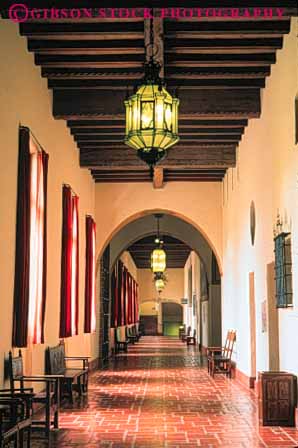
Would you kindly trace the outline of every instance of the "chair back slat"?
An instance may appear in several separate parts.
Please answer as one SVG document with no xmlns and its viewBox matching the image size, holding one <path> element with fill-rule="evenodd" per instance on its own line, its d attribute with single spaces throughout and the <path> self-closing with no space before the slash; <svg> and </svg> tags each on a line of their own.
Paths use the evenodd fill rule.
<svg viewBox="0 0 298 448">
<path fill-rule="evenodd" d="M 236 333 L 234 330 L 230 330 L 229 333 L 229 335 L 227 343 L 226 351 L 224 354 L 225 357 L 229 359 L 231 359 L 232 353 L 233 353 L 233 349 L 236 338 Z"/>
</svg>

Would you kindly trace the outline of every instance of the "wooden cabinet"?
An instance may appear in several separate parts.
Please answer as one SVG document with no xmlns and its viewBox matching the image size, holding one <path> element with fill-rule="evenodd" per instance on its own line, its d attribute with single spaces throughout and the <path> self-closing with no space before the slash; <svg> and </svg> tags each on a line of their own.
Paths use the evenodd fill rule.
<svg viewBox="0 0 298 448">
<path fill-rule="evenodd" d="M 260 372 L 258 375 L 258 388 L 259 410 L 259 417 L 260 423 L 264 426 L 295 426 L 295 408 L 297 405 L 297 377 L 292 374 L 284 372 Z"/>
</svg>

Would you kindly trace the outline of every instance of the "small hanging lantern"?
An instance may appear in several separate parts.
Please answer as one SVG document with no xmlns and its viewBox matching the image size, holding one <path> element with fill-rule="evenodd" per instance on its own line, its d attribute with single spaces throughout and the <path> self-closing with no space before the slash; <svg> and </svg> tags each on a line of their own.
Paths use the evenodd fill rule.
<svg viewBox="0 0 298 448">
<path fill-rule="evenodd" d="M 161 278 L 156 280 L 155 281 L 155 285 L 156 289 L 158 292 L 163 290 L 165 286 L 164 280 Z"/>
<path fill-rule="evenodd" d="M 166 255 L 165 251 L 161 248 L 157 248 L 156 250 L 155 248 L 151 255 L 151 268 L 154 274 L 155 273 L 160 272 L 164 272 L 166 268 Z"/>
<path fill-rule="evenodd" d="M 164 158 L 168 149 L 179 141 L 178 130 L 178 110 L 179 100 L 171 96 L 165 88 L 159 74 L 161 66 L 153 59 L 153 19 L 151 19 L 150 24 L 151 29 L 149 46 L 152 47 L 152 52 L 149 62 L 145 64 L 145 75 L 141 85 L 135 93 L 124 101 L 126 112 L 126 125 L 125 138 L 124 142 L 133 149 L 137 150 L 138 156 L 150 166 L 151 174 L 155 164 Z"/>
<path fill-rule="evenodd" d="M 154 281 L 156 289 L 159 293 L 163 290 L 167 282 L 167 277 L 165 273 L 166 272 L 159 272 L 154 274 Z"/>
<path fill-rule="evenodd" d="M 155 242 L 158 246 L 153 251 L 151 255 L 151 268 L 154 274 L 155 273 L 161 273 L 165 271 L 166 267 L 166 254 L 162 247 L 163 243 L 164 242 L 160 239 L 159 230 L 159 220 L 162 216 L 162 214 L 156 214 L 155 216 L 157 220 L 157 234 L 155 240 Z"/>
</svg>

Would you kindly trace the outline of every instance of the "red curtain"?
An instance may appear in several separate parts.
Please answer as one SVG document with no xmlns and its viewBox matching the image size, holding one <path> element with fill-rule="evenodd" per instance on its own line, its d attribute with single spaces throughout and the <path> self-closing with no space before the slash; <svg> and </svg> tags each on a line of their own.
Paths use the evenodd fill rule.
<svg viewBox="0 0 298 448">
<path fill-rule="evenodd" d="M 86 257 L 85 280 L 85 312 L 84 333 L 90 333 L 95 332 L 96 328 L 96 314 L 95 291 L 95 262 L 96 264 L 95 255 L 95 244 L 96 224 L 91 216 L 86 216 Z"/>
<path fill-rule="evenodd" d="M 46 244 L 47 232 L 47 186 L 48 156 L 42 149 L 32 136 L 29 129 L 22 126 L 19 130 L 18 190 L 17 204 L 15 275 L 12 346 L 26 347 L 28 343 L 44 343 L 44 326 L 46 291 L 46 266 L 47 248 Z"/>
<path fill-rule="evenodd" d="M 138 319 L 138 304 L 136 303 L 137 299 L 137 284 L 120 259 L 118 260 L 112 274 L 112 281 L 111 285 L 112 289 L 112 317 L 111 322 L 114 327 L 135 323 Z"/>
<path fill-rule="evenodd" d="M 128 280 L 128 298 L 127 315 L 127 324 L 131 324 L 132 322 L 132 290 L 133 280 L 131 276 L 132 275 L 129 275 Z"/>
<path fill-rule="evenodd" d="M 69 186 L 63 185 L 63 213 L 62 236 L 61 280 L 60 325 L 60 330 L 59 334 L 60 338 L 67 337 L 78 334 L 78 304 L 79 299 L 78 295 L 79 265 L 79 246 L 78 197 L 73 194 Z"/>
</svg>

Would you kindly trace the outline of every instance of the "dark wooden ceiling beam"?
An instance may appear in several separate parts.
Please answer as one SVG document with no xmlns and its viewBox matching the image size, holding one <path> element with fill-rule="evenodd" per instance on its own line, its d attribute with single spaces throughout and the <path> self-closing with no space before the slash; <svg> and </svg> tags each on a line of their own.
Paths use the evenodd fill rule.
<svg viewBox="0 0 298 448">
<path fill-rule="evenodd" d="M 138 175 L 143 174 L 150 177 L 150 174 L 147 167 L 145 166 L 141 169 L 127 170 L 123 170 L 119 169 L 110 171 L 108 170 L 97 170 L 91 169 L 91 175 L 95 177 L 100 176 L 98 177 L 111 176 L 116 176 L 127 175 L 125 176 L 134 175 Z M 212 168 L 202 169 L 189 168 L 181 170 L 177 169 L 174 170 L 164 169 L 165 174 L 178 174 L 176 175 L 182 174 L 205 175 L 209 175 L 222 176 L 226 174 L 226 169 L 214 169 Z"/>
<path fill-rule="evenodd" d="M 214 54 L 206 53 L 202 54 L 182 53 L 169 53 L 165 54 L 165 66 L 177 66 L 186 67 L 190 66 L 199 67 L 210 67 L 214 66 L 218 67 L 225 66 L 237 66 L 241 67 L 254 66 L 267 66 L 276 62 L 276 57 L 275 53 L 263 51 L 260 53 L 251 54 L 235 53 L 218 53 Z"/>
<path fill-rule="evenodd" d="M 189 128 L 184 128 L 179 127 L 179 136 L 194 136 L 218 134 L 222 134 L 237 135 L 240 137 L 243 132 L 244 132 L 244 128 L 207 128 L 203 127 Z M 111 129 L 105 127 L 101 128 L 79 128 L 75 127 L 71 129 L 71 133 L 76 138 L 81 136 L 83 139 L 87 139 L 87 137 L 93 138 L 99 136 L 124 136 L 124 128 L 109 128 Z"/>
<path fill-rule="evenodd" d="M 214 96 L 213 90 L 205 89 L 194 90 L 191 95 L 186 91 L 181 88 L 179 92 L 180 104 L 179 112 L 181 115 L 186 114 L 203 118 L 221 116 L 225 118 L 231 117 L 240 118 L 258 117 L 260 114 L 260 93 L 259 89 L 219 89 Z M 53 113 L 55 118 L 60 118 L 71 119 L 75 116 L 81 119 L 83 115 L 87 118 L 91 116 L 98 117 L 108 111 L 111 116 L 124 113 L 124 102 L 126 91 L 114 91 L 112 95 L 110 91 L 94 90 L 86 90 L 83 96 L 78 90 L 53 90 Z"/>
<path fill-rule="evenodd" d="M 213 135 L 190 135 L 186 136 L 180 135 L 180 145 L 187 144 L 200 144 L 201 142 L 206 143 L 221 143 L 232 142 L 237 144 L 242 137 L 238 135 L 227 135 L 223 134 L 219 135 L 215 134 Z M 82 149 L 92 147 L 104 148 L 108 145 L 115 143 L 115 144 L 119 144 L 123 143 L 124 139 L 124 135 L 118 137 L 112 135 L 110 136 L 104 135 L 100 136 L 96 136 L 92 137 L 86 136 L 82 136 L 74 137 L 74 139 L 78 145 Z"/>
<path fill-rule="evenodd" d="M 28 39 L 28 51 L 45 52 L 57 52 L 62 50 L 67 51 L 77 50 L 82 52 L 83 54 L 91 50 L 97 50 L 99 51 L 104 50 L 113 52 L 113 49 L 117 49 L 120 53 L 127 49 L 132 53 L 140 50 L 144 53 L 144 41 L 143 36 L 140 38 L 131 40 L 125 38 L 125 34 L 120 34 L 117 39 L 111 40 L 107 39 L 103 40 L 74 40 L 66 41 L 57 39 L 51 40 L 34 40 Z"/>
<path fill-rule="evenodd" d="M 213 79 L 210 77 L 203 79 L 195 75 L 191 76 L 181 75 L 179 76 L 170 76 L 167 82 L 167 86 L 173 88 L 183 86 L 183 88 L 214 89 L 230 88 L 235 89 L 248 89 L 263 88 L 265 85 L 265 78 L 251 78 L 241 77 L 237 79 L 225 78 L 218 78 Z M 143 78 L 143 74 L 141 72 L 138 76 L 134 73 L 130 74 L 103 77 L 100 79 L 73 79 L 69 78 L 63 79 L 48 79 L 48 86 L 49 88 L 66 90 L 71 89 L 86 90 L 91 89 L 104 90 L 108 88 L 112 90 L 123 89 L 129 85 L 136 85 Z"/>
<path fill-rule="evenodd" d="M 275 53 L 266 53 L 264 50 L 262 53 L 250 54 L 221 54 L 217 53 L 211 54 L 173 54 L 165 54 L 165 67 L 201 67 L 209 69 L 212 67 L 259 67 L 263 66 L 267 67 L 276 61 Z M 117 54 L 99 54 L 95 55 L 85 54 L 74 55 L 68 54 L 35 54 L 35 64 L 47 67 L 78 67 L 96 68 L 119 67 L 123 68 L 136 67 L 143 67 L 145 53 L 139 54 L 124 54 L 120 52 Z"/>
<path fill-rule="evenodd" d="M 243 120 L 235 119 L 228 120 L 224 119 L 213 119 L 205 120 L 200 118 L 191 120 L 185 118 L 183 115 L 179 114 L 179 129 L 186 128 L 243 128 L 247 126 L 249 120 L 241 119 Z M 122 119 L 100 120 L 68 120 L 66 125 L 70 128 L 76 128 L 82 130 L 89 128 L 97 129 L 108 128 L 120 128 L 124 129 L 125 125 L 125 121 L 124 116 Z"/>
<path fill-rule="evenodd" d="M 90 34 L 105 34 L 108 40 L 110 34 L 117 33 L 128 33 L 135 32 L 144 33 L 144 24 L 143 20 L 136 21 L 126 19 L 128 20 L 116 21 L 96 21 L 90 20 L 88 23 L 79 21 L 75 22 L 65 22 L 53 21 L 50 23 L 38 22 L 20 23 L 20 34 L 26 36 L 46 35 L 44 36 L 53 35 L 60 35 L 63 39 L 65 35 L 71 35 L 82 34 L 87 36 Z"/>
<path fill-rule="evenodd" d="M 182 20 L 165 20 L 165 25 L 164 29 L 165 35 L 169 35 L 170 33 L 187 32 L 191 34 L 198 33 L 201 35 L 208 34 L 206 35 L 221 33 L 225 36 L 230 35 L 241 38 L 248 35 L 252 36 L 258 33 L 266 34 L 282 34 L 290 32 L 290 20 L 281 20 L 276 18 L 273 20 L 269 19 L 260 21 L 252 20 L 211 20 L 207 21 L 197 20 L 190 20 L 186 21 Z"/>
<path fill-rule="evenodd" d="M 213 169 L 218 168 L 226 168 L 235 166 L 236 162 L 236 152 L 235 145 L 207 145 L 199 147 L 183 147 L 183 150 L 177 146 L 168 151 L 167 158 L 158 165 L 167 168 L 175 168 L 179 169 L 186 168 L 205 168 L 209 167 Z M 123 149 L 117 150 L 104 150 L 84 153 L 83 149 L 80 153 L 80 166 L 93 169 L 101 169 L 105 168 L 110 170 L 115 169 L 129 169 L 143 167 L 147 166 L 138 157 L 134 150 L 124 147 Z"/>
<path fill-rule="evenodd" d="M 189 67 L 166 67 L 166 79 L 176 78 L 178 79 L 183 78 L 206 79 L 217 79 L 221 78 L 223 79 L 264 78 L 270 74 L 270 66 L 260 67 Z M 123 67 L 98 68 L 80 67 L 42 67 L 41 72 L 43 77 L 47 77 L 49 79 L 102 79 L 122 79 L 127 76 L 139 78 L 144 75 L 143 65 L 139 67 Z"/>
<path fill-rule="evenodd" d="M 56 67 L 71 68 L 75 67 L 80 68 L 80 67 L 89 69 L 96 68 L 122 68 L 120 69 L 135 67 L 143 67 L 145 57 L 145 53 L 141 54 L 123 54 L 89 55 L 85 54 L 79 55 L 73 55 L 65 54 L 67 55 L 51 54 L 37 54 L 35 56 L 35 64 L 45 67 Z"/>
</svg>

